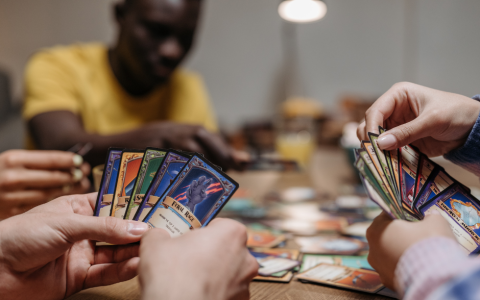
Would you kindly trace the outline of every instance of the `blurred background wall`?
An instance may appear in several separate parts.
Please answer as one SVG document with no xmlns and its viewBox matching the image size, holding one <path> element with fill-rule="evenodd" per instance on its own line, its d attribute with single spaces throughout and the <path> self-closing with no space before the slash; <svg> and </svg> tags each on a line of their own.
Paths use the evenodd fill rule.
<svg viewBox="0 0 480 300">
<path fill-rule="evenodd" d="M 480 92 L 480 52 L 480 0 L 325 0 L 329 11 L 320 22 L 296 25 L 299 50 L 302 93 L 317 100 L 330 110 L 343 93 L 353 93 L 378 96 L 396 82 L 406 80 L 470 96 Z M 284 24 L 276 11 L 281 0 L 205 0 L 205 9 L 196 47 L 185 66 L 199 72 L 204 76 L 220 120 L 226 128 L 233 128 L 244 121 L 272 115 L 276 109 L 276 103 L 283 99 L 284 65 L 282 43 Z M 20 102 L 22 91 L 22 73 L 29 56 L 39 48 L 75 42 L 98 41 L 110 43 L 114 40 L 115 29 L 111 11 L 112 0 L 0 0 L 0 67 L 9 73 L 13 82 L 13 96 Z"/>
</svg>

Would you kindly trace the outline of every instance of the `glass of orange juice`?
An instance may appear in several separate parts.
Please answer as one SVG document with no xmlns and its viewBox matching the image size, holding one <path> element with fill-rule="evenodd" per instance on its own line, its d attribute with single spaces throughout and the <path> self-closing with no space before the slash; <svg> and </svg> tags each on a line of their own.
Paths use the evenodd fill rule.
<svg viewBox="0 0 480 300">
<path fill-rule="evenodd" d="M 305 168 L 310 160 L 312 154 L 315 148 L 315 121 L 313 118 L 302 116 L 304 117 L 284 118 L 277 122 L 276 149 L 282 159 L 291 160 L 295 160 L 301 167 Z"/>
</svg>

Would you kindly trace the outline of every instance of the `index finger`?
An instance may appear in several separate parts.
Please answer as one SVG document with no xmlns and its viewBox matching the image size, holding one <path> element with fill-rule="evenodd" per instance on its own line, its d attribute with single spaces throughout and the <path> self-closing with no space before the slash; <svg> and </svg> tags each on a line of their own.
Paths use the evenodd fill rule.
<svg viewBox="0 0 480 300">
<path fill-rule="evenodd" d="M 32 169 L 68 169 L 82 165 L 83 161 L 82 157 L 76 154 L 70 152 L 58 151 L 27 150 L 12 150 L 3 153 L 0 157 L 6 167 L 22 167 Z"/>
<path fill-rule="evenodd" d="M 405 93 L 402 92 L 403 89 L 398 87 L 398 85 L 395 85 L 391 88 L 379 98 L 375 102 L 367 111 L 365 117 L 365 121 L 366 125 L 365 128 L 366 132 L 372 132 L 378 134 L 378 126 L 384 127 L 385 122 L 393 113 L 397 105 L 397 101 L 401 101 L 405 99 Z"/>
</svg>

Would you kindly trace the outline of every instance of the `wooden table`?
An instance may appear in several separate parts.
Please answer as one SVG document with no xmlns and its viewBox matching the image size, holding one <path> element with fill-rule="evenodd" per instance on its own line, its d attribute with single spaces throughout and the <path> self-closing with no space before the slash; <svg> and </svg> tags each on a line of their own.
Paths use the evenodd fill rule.
<svg viewBox="0 0 480 300">
<path fill-rule="evenodd" d="M 326 199 L 333 199 L 337 196 L 342 185 L 353 180 L 353 171 L 347 162 L 345 153 L 340 148 L 322 148 L 317 151 L 312 159 L 311 168 L 305 172 L 280 173 L 276 172 L 261 172 L 229 173 L 233 178 L 239 182 L 242 187 L 248 189 L 256 201 L 262 201 L 265 194 L 272 190 L 281 190 L 293 186 L 309 186 L 326 195 Z M 287 299 L 327 299 L 331 300 L 352 299 L 392 299 L 386 297 L 371 295 L 317 285 L 302 283 L 294 279 L 289 283 L 253 282 L 250 287 L 251 299 L 276 299 L 280 300 Z M 110 300 L 117 299 L 140 299 L 140 292 L 137 277 L 129 281 L 105 287 L 92 288 L 81 292 L 69 298 L 70 300 L 77 299 L 106 299 Z M 441 161 L 442 166 L 453 176 L 466 185 L 480 188 L 479 179 L 445 161 Z M 289 241 L 288 248 L 297 247 Z"/>
</svg>

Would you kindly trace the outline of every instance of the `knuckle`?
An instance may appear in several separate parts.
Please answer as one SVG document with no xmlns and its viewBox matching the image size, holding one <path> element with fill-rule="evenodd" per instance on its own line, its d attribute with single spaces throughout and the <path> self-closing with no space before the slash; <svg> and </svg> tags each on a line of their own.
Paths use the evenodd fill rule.
<svg viewBox="0 0 480 300">
<path fill-rule="evenodd" d="M 405 90 L 411 88 L 412 85 L 414 85 L 410 82 L 402 81 L 404 82 L 399 82 L 395 83 L 392 87 L 392 89 L 397 90 Z"/>
<path fill-rule="evenodd" d="M 399 130 L 403 139 L 409 140 L 412 136 L 414 132 L 414 129 L 409 124 L 405 124 L 399 128 Z"/>
<path fill-rule="evenodd" d="M 105 217 L 104 220 L 105 231 L 106 235 L 111 236 L 112 236 L 118 232 L 122 228 L 118 228 L 120 227 L 120 223 L 116 218 L 112 217 Z"/>
</svg>

